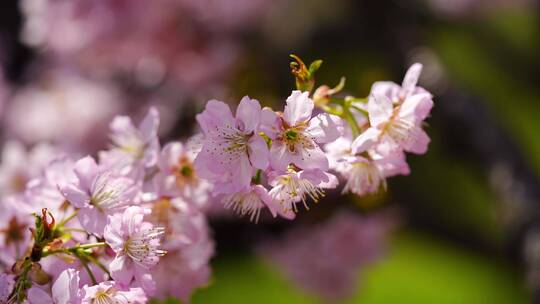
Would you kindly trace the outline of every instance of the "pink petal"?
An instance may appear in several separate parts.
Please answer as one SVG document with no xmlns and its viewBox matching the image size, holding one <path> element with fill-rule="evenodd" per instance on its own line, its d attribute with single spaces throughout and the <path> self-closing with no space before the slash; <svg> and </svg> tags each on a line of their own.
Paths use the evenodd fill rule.
<svg viewBox="0 0 540 304">
<path fill-rule="evenodd" d="M 49 294 L 42 289 L 34 286 L 29 289 L 27 293 L 27 300 L 29 304 L 57 304 L 53 302 L 53 300 Z"/>
<path fill-rule="evenodd" d="M 368 106 L 368 110 L 370 123 L 372 127 L 378 127 L 383 124 L 389 121 L 393 113 L 393 104 L 391 100 L 387 96 L 381 95 L 373 95 L 369 97 Z"/>
<path fill-rule="evenodd" d="M 69 268 L 63 271 L 58 277 L 52 287 L 52 291 L 53 299 L 55 304 L 68 304 L 77 303 L 78 298 L 79 284 L 79 273 L 74 269 Z"/>
<path fill-rule="evenodd" d="M 183 149 L 183 144 L 180 142 L 171 142 L 166 144 L 162 150 L 160 159 L 159 160 L 158 167 L 163 171 L 169 170 L 173 166 L 177 163 L 179 157 L 182 153 Z"/>
<path fill-rule="evenodd" d="M 107 216 L 96 208 L 94 206 L 89 208 L 83 208 L 78 211 L 77 217 L 82 227 L 91 233 L 101 237 L 103 234 L 104 229 L 107 223 Z"/>
<path fill-rule="evenodd" d="M 131 120 L 128 116 L 116 116 L 113 120 L 110 125 L 110 128 L 113 133 L 118 133 L 122 134 L 127 133 L 135 134 L 138 132 Z"/>
<path fill-rule="evenodd" d="M 133 263 L 127 256 L 122 254 L 123 255 L 117 255 L 113 261 L 109 265 L 109 270 L 113 279 L 118 283 L 122 284 L 124 287 L 128 286 L 131 282 L 134 276 L 134 267 Z"/>
<path fill-rule="evenodd" d="M 78 178 L 83 189 L 87 189 L 89 190 L 95 178 L 98 173 L 98 166 L 95 160 L 90 156 L 86 156 L 76 162 L 75 166 L 74 171 L 77 177 Z"/>
<path fill-rule="evenodd" d="M 59 190 L 68 202 L 69 201 L 75 208 L 85 208 L 90 202 L 90 198 L 89 194 L 77 186 L 73 184 L 68 184 L 64 185 L 59 185 Z"/>
<path fill-rule="evenodd" d="M 206 105 L 205 110 L 201 113 L 196 116 L 197 121 L 205 133 L 214 132 L 216 131 L 216 128 L 220 128 L 226 126 L 234 127 L 235 123 L 232 113 L 228 105 L 220 101 L 214 100 L 210 100 Z"/>
<path fill-rule="evenodd" d="M 425 132 L 422 128 L 418 127 L 411 132 L 410 136 L 405 144 L 404 149 L 409 152 L 417 154 L 423 154 L 427 152 L 428 147 L 430 140 L 429 136 Z"/>
<path fill-rule="evenodd" d="M 328 189 L 337 187 L 339 183 L 337 177 L 334 175 L 319 169 L 313 170 L 304 170 L 299 172 L 299 178 L 308 180 L 318 187 L 322 188 L 326 188 Z"/>
<path fill-rule="evenodd" d="M 266 169 L 269 163 L 269 151 L 268 146 L 265 141 L 262 137 L 258 135 L 253 135 L 248 144 L 248 148 L 249 158 L 253 166 L 258 169 Z"/>
<path fill-rule="evenodd" d="M 143 221 L 145 214 L 150 213 L 142 207 L 136 206 L 132 206 L 123 211 L 122 217 L 122 228 L 127 235 L 131 235 L 136 234 L 139 230 Z"/>
<path fill-rule="evenodd" d="M 324 172 L 325 175 L 327 180 L 320 184 L 319 187 L 323 188 L 330 189 L 336 188 L 339 184 L 339 182 L 338 178 L 334 175 L 327 172 Z"/>
<path fill-rule="evenodd" d="M 418 123 L 424 120 L 429 114 L 433 106 L 432 94 L 425 92 L 424 93 L 414 94 L 406 98 L 401 107 L 400 110 L 399 116 L 411 121 Z"/>
<path fill-rule="evenodd" d="M 157 134 L 160 121 L 159 113 L 155 107 L 151 107 L 148 112 L 147 114 L 141 122 L 139 126 L 139 129 L 145 142 L 146 142 L 152 139 L 151 138 L 156 136 Z"/>
<path fill-rule="evenodd" d="M 290 163 L 292 162 L 292 158 L 288 151 L 287 146 L 283 143 L 278 141 L 274 141 L 270 149 L 270 165 L 274 170 L 285 171 Z"/>
<path fill-rule="evenodd" d="M 327 170 L 329 167 L 329 163 L 326 155 L 316 143 L 313 149 L 299 149 L 298 154 L 294 155 L 293 159 L 293 163 L 300 168 L 305 169 L 316 169 Z"/>
<path fill-rule="evenodd" d="M 271 108 L 266 107 L 261 110 L 261 118 L 259 130 L 263 132 L 272 139 L 276 138 L 279 132 L 281 125 L 281 121 L 278 115 Z"/>
<path fill-rule="evenodd" d="M 314 103 L 309 97 L 309 92 L 303 92 L 296 90 L 286 99 L 286 105 L 284 110 L 283 117 L 289 126 L 294 126 L 301 122 L 307 122 L 311 117 L 312 112 L 314 108 Z"/>
<path fill-rule="evenodd" d="M 401 151 L 401 152 L 388 155 L 381 158 L 376 159 L 376 163 L 379 168 L 381 172 L 385 177 L 389 177 L 397 175 L 407 175 L 411 172 L 405 158 L 405 154 Z"/>
<path fill-rule="evenodd" d="M 402 97 L 406 97 L 410 95 L 415 89 L 420 75 L 422 70 L 423 65 L 419 63 L 415 63 L 407 71 L 402 84 L 402 90 L 401 95 Z"/>
<path fill-rule="evenodd" d="M 352 153 L 355 154 L 361 153 L 373 147 L 377 142 L 381 133 L 382 132 L 378 129 L 372 127 L 368 129 L 361 134 L 355 139 L 351 145 Z"/>
<path fill-rule="evenodd" d="M 140 284 L 140 286 L 145 292 L 148 296 L 150 296 L 154 295 L 156 288 L 156 284 L 152 277 L 152 275 L 145 270 L 140 267 L 136 266 L 135 269 L 135 277 L 136 281 Z"/>
<path fill-rule="evenodd" d="M 238 186 L 234 189 L 236 189 L 240 190 L 249 186 L 254 173 L 254 170 L 247 156 L 244 156 L 240 158 L 238 166 L 237 173 L 235 177 L 233 175 L 233 179 L 232 183 Z"/>
<path fill-rule="evenodd" d="M 123 249 L 125 241 L 124 235 L 128 235 L 122 230 L 122 214 L 117 214 L 108 217 L 108 224 L 105 226 L 103 235 L 106 242 L 113 250 L 113 251 L 118 252 Z"/>
<path fill-rule="evenodd" d="M 325 143 L 333 141 L 340 137 L 343 132 L 343 122 L 341 118 L 337 116 L 326 113 L 318 115 L 314 117 L 309 121 L 309 125 L 306 131 L 308 132 L 310 136 L 314 138 L 315 141 L 319 143 Z"/>
<path fill-rule="evenodd" d="M 154 135 L 154 138 L 150 139 L 144 152 L 143 160 L 142 161 L 145 167 L 148 168 L 152 167 L 157 164 L 158 160 L 159 160 L 160 148 L 159 139 L 158 141 L 157 135 Z"/>
<path fill-rule="evenodd" d="M 371 88 L 370 95 L 382 95 L 386 96 L 393 101 L 397 100 L 399 98 L 399 94 L 401 90 L 401 87 L 397 84 L 393 82 L 389 81 L 380 81 L 374 83 Z"/>
<path fill-rule="evenodd" d="M 242 99 L 237 109 L 236 114 L 236 118 L 241 124 L 239 123 L 241 131 L 248 133 L 255 131 L 258 127 L 260 121 L 261 111 L 261 107 L 258 101 L 254 99 L 250 99 L 248 96 L 242 97 Z"/>
</svg>

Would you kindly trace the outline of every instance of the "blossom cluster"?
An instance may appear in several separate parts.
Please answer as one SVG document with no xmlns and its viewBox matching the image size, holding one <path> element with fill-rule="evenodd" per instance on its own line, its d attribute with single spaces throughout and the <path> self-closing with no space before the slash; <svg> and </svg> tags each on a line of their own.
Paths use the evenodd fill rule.
<svg viewBox="0 0 540 304">
<path fill-rule="evenodd" d="M 215 251 L 205 214 L 209 184 L 195 176 L 193 169 L 193 161 L 198 149 L 196 140 L 187 143 L 171 142 L 162 148 L 158 139 L 159 113 L 152 107 L 138 126 L 126 116 L 116 116 L 111 123 L 110 149 L 99 152 L 97 159 L 91 156 L 78 157 L 68 154 L 48 145 L 38 145 L 29 152 L 18 142 L 8 142 L 4 147 L 0 172 L 1 217 L 0 226 L 0 263 L 2 292 L 0 302 L 59 303 L 146 303 L 149 298 L 165 298 L 173 296 L 188 300 L 193 289 L 207 284 L 210 276 L 209 261 Z"/>
<path fill-rule="evenodd" d="M 338 177 L 332 173 L 339 173 L 345 181 L 343 191 L 361 195 L 377 192 L 381 187 L 386 187 L 386 177 L 409 173 L 405 152 L 424 154 L 427 150 L 429 138 L 423 129 L 423 123 L 433 107 L 432 95 L 417 85 L 422 66 L 415 63 L 408 71 L 401 86 L 392 82 L 378 82 L 374 84 L 367 100 L 348 96 L 342 100 L 333 96 L 342 89 L 342 84 L 334 89 L 322 86 L 315 91 L 311 99 L 309 91 L 294 90 L 288 98 L 283 111 L 275 111 L 268 107 L 262 108 L 259 102 L 246 96 L 240 101 L 234 116 L 226 103 L 215 100 L 208 101 L 204 111 L 196 117 L 204 135 L 203 146 L 194 163 L 198 174 L 213 185 L 212 193 L 220 196 L 223 204 L 256 221 L 262 209 L 267 208 L 274 217 L 279 216 L 288 219 L 294 219 L 300 202 L 309 210 L 308 200 L 318 201 L 324 194 L 324 190 L 338 187 Z M 308 86 L 312 86 L 310 78 L 301 79 L 297 78 L 297 86 L 302 89 L 302 80 Z"/>
<path fill-rule="evenodd" d="M 315 83 L 313 75 L 322 63 L 318 60 L 307 67 L 297 56 L 291 65 L 297 87 L 286 100 L 283 111 L 276 111 L 247 96 L 241 100 L 234 114 L 225 102 L 209 100 L 204 110 L 195 117 L 202 131 L 185 142 L 173 141 L 162 145 L 158 137 L 160 114 L 153 106 L 137 126 L 128 116 L 116 116 L 110 124 L 110 147 L 92 156 L 77 155 L 47 144 L 40 144 L 27 152 L 23 145 L 14 141 L 4 144 L 0 171 L 0 302 L 59 303 L 145 303 L 152 298 L 163 299 L 172 296 L 188 301 L 193 290 L 208 283 L 211 273 L 209 262 L 214 253 L 214 245 L 207 222 L 208 213 L 215 201 L 257 222 L 266 207 L 275 218 L 295 219 L 299 202 L 308 210 L 310 201 L 318 202 L 325 194 L 325 190 L 339 187 L 338 174 L 345 182 L 342 191 L 363 195 L 385 188 L 387 177 L 409 173 L 405 152 L 425 154 L 429 140 L 422 126 L 433 105 L 431 94 L 417 85 L 422 66 L 416 63 L 409 69 L 401 86 L 390 82 L 375 82 L 368 98 L 339 97 L 343 82 L 334 89 L 322 85 L 312 93 Z"/>
</svg>

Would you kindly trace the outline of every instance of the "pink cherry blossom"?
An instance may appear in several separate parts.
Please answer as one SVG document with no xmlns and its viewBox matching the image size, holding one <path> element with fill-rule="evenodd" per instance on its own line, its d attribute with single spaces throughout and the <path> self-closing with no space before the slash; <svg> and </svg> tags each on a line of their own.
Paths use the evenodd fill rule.
<svg viewBox="0 0 540 304">
<path fill-rule="evenodd" d="M 109 264 L 111 275 L 115 281 L 126 286 L 130 284 L 133 279 L 147 292 L 151 293 L 156 289 L 150 273 L 150 269 L 158 263 L 160 257 L 167 253 L 160 249 L 161 245 L 161 238 L 165 232 L 164 227 L 155 227 L 149 222 L 144 222 L 144 216 L 149 214 L 150 210 L 135 206 L 131 206 L 122 213 L 110 216 L 107 226 L 105 228 L 104 237 L 107 243 L 116 254 L 115 259 Z"/>
<path fill-rule="evenodd" d="M 388 153 L 392 150 L 401 150 L 417 154 L 424 154 L 430 141 L 428 136 L 422 129 L 422 122 L 429 114 L 433 105 L 432 95 L 422 88 L 416 86 L 420 74 L 422 69 L 422 64 L 413 64 L 407 72 L 401 86 L 391 82 L 378 82 L 373 85 L 368 104 L 369 121 L 372 127 L 366 131 L 372 139 L 384 143 L 378 149 L 383 153 Z"/>
<path fill-rule="evenodd" d="M 137 128 L 134 126 L 131 119 L 126 116 L 116 116 L 110 125 L 112 146 L 111 150 L 99 152 L 100 162 L 105 166 L 109 166 L 119 171 L 123 174 L 138 173 L 138 170 L 152 167 L 156 165 L 159 157 L 160 148 L 157 134 L 159 125 L 159 114 L 156 108 L 152 107 Z"/>
<path fill-rule="evenodd" d="M 266 142 L 259 134 L 259 125 L 261 114 L 261 108 L 259 102 L 246 96 L 241 101 L 236 112 L 236 117 L 233 117 L 229 106 L 222 102 L 214 100 L 208 102 L 204 111 L 196 117 L 205 135 L 203 147 L 195 160 L 195 166 L 200 176 L 214 183 L 216 193 L 233 193 L 249 186 L 256 169 L 265 169 L 268 165 L 268 150 Z"/>
<path fill-rule="evenodd" d="M 342 132 L 342 122 L 339 117 L 325 113 L 312 117 L 312 112 L 314 108 L 314 103 L 309 97 L 309 92 L 293 91 L 291 95 L 287 98 L 287 103 L 284 110 L 283 115 L 279 115 L 268 108 L 263 109 L 261 120 L 262 126 L 261 130 L 272 139 L 272 145 L 270 151 L 270 162 L 273 169 L 282 171 L 286 170 L 289 164 L 293 164 L 302 169 L 320 169 L 324 170 L 328 169 L 328 160 L 325 154 L 318 145 L 332 141 L 339 137 Z"/>
<path fill-rule="evenodd" d="M 307 199 L 310 198 L 316 202 L 324 196 L 324 189 L 331 189 L 337 187 L 338 183 L 337 177 L 319 169 L 314 169 L 310 170 L 302 170 L 297 172 L 290 170 L 281 174 L 276 172 L 270 173 L 270 184 L 273 188 L 269 192 L 270 197 L 280 203 L 281 213 L 287 217 L 292 217 L 291 213 L 297 211 L 296 203 L 301 201 L 306 209 L 310 209 L 307 205 Z"/>
<path fill-rule="evenodd" d="M 381 187 L 386 188 L 386 178 L 397 174 L 406 175 L 410 172 L 403 153 L 394 153 L 386 155 L 382 155 L 375 150 L 376 143 L 373 141 L 369 141 L 370 146 L 363 141 L 368 139 L 362 134 L 356 142 L 359 148 L 353 149 L 351 146 L 351 141 L 349 137 L 341 137 L 332 143 L 326 145 L 325 149 L 328 153 L 330 160 L 331 168 L 339 173 L 346 179 L 346 183 L 343 189 L 343 193 L 351 192 L 360 196 L 370 193 L 376 193 Z"/>
<path fill-rule="evenodd" d="M 64 196 L 74 207 L 79 208 L 77 216 L 82 226 L 90 232 L 100 236 L 103 234 L 103 230 L 107 222 L 107 216 L 116 212 L 120 212 L 132 204 L 138 189 L 137 184 L 128 178 L 116 176 L 110 171 L 100 169 L 92 157 L 88 156 L 76 162 L 74 170 L 77 180 L 77 182 L 59 185 L 60 190 Z"/>
<path fill-rule="evenodd" d="M 430 139 L 422 128 L 422 122 L 430 111 L 426 112 L 425 108 L 429 108 L 424 103 L 432 103 L 430 95 L 426 94 L 421 94 L 405 99 L 403 103 L 395 107 L 390 99 L 383 95 L 372 95 L 369 100 L 368 109 L 371 128 L 366 131 L 371 140 L 379 141 L 382 145 L 378 149 L 383 153 L 389 153 L 396 150 L 402 150 L 417 154 L 424 154 L 427 150 Z"/>
<path fill-rule="evenodd" d="M 159 196 L 176 197 L 182 197 L 182 199 L 192 202 L 200 208 L 204 209 L 208 202 L 208 193 L 211 187 L 207 181 L 198 177 L 197 172 L 194 167 L 194 161 L 200 149 L 197 143 L 199 137 L 191 139 L 186 145 L 179 142 L 169 142 L 162 150 L 158 164 L 159 171 L 154 178 L 155 187 Z"/>
<path fill-rule="evenodd" d="M 417 83 L 421 73 L 423 66 L 419 63 L 414 63 L 408 70 L 405 75 L 401 86 L 391 81 L 383 81 L 375 82 L 372 86 L 370 94 L 373 95 L 383 95 L 389 98 L 394 104 L 402 103 L 405 99 L 414 95 L 421 94 L 428 94 L 431 98 L 431 94 L 421 87 L 417 86 Z"/>
<path fill-rule="evenodd" d="M 86 285 L 83 287 L 81 304 L 111 303 L 126 304 L 146 304 L 148 300 L 146 295 L 142 288 L 136 287 L 127 288 L 113 281 L 106 281 L 94 286 L 88 286 Z"/>
<path fill-rule="evenodd" d="M 34 286 L 28 290 L 28 302 L 31 304 L 76 304 L 80 303 L 79 276 L 79 272 L 69 267 L 60 274 L 52 286 L 51 294 L 49 294 L 41 288 Z"/>
</svg>

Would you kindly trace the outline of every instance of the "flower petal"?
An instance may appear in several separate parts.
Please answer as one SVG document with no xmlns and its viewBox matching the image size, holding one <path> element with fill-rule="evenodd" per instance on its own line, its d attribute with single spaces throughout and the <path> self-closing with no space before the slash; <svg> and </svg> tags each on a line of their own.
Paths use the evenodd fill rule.
<svg viewBox="0 0 540 304">
<path fill-rule="evenodd" d="M 412 130 L 410 135 L 404 145 L 404 150 L 412 153 L 419 154 L 426 154 L 430 140 L 429 136 L 426 133 L 421 127 L 417 127 Z"/>
<path fill-rule="evenodd" d="M 98 166 L 94 158 L 90 156 L 86 156 L 76 162 L 74 169 L 76 175 L 80 182 L 81 188 L 89 190 L 95 178 L 98 173 Z"/>
<path fill-rule="evenodd" d="M 277 114 L 270 108 L 266 107 L 261 110 L 261 119 L 260 123 L 259 130 L 263 132 L 272 139 L 276 138 L 279 132 L 281 125 L 281 120 Z"/>
<path fill-rule="evenodd" d="M 258 126 L 260 121 L 261 111 L 261 107 L 258 100 L 252 99 L 245 95 L 242 99 L 237 109 L 236 114 L 236 118 L 238 122 L 240 130 L 249 133 L 257 131 Z"/>
<path fill-rule="evenodd" d="M 109 269 L 112 277 L 116 282 L 122 284 L 125 288 L 130 284 L 134 276 L 134 266 L 131 260 L 122 254 L 116 256 L 114 260 L 109 264 Z"/>
<path fill-rule="evenodd" d="M 94 206 L 89 208 L 83 208 L 78 211 L 77 217 L 84 229 L 91 233 L 101 237 L 103 234 L 104 229 L 107 223 L 107 216 L 96 208 Z"/>
<path fill-rule="evenodd" d="M 293 163 L 297 166 L 302 169 L 317 169 L 326 170 L 329 168 L 329 164 L 327 156 L 317 144 L 314 144 L 313 148 L 309 149 L 299 149 L 297 154 L 293 155 Z"/>
<path fill-rule="evenodd" d="M 424 93 L 414 94 L 406 98 L 402 105 L 400 109 L 399 116 L 404 118 L 417 124 L 424 120 L 429 114 L 433 106 L 433 102 L 431 93 L 426 92 L 422 92 Z"/>
<path fill-rule="evenodd" d="M 28 290 L 27 295 L 27 300 L 29 304 L 57 304 L 52 301 L 53 300 L 49 294 L 42 289 L 38 287 L 33 286 Z"/>
<path fill-rule="evenodd" d="M 372 127 L 378 127 L 383 124 L 389 121 L 393 113 L 393 105 L 391 100 L 387 96 L 381 95 L 371 95 L 368 102 L 368 110 L 370 123 Z"/>
<path fill-rule="evenodd" d="M 135 134 L 138 132 L 131 120 L 128 116 L 116 116 L 110 124 L 110 128 L 113 134 Z"/>
<path fill-rule="evenodd" d="M 378 81 L 373 84 L 371 88 L 370 95 L 382 95 L 386 96 L 394 102 L 398 101 L 399 97 L 399 94 L 401 90 L 401 86 L 393 82 L 389 81 Z"/>
<path fill-rule="evenodd" d="M 204 132 L 205 133 L 214 132 L 218 129 L 226 126 L 233 127 L 235 123 L 232 113 L 229 106 L 223 102 L 215 100 L 210 100 L 206 105 L 205 110 L 201 113 L 196 116 L 196 119 L 199 124 Z"/>
<path fill-rule="evenodd" d="M 160 120 L 159 113 L 155 107 L 151 107 L 146 115 L 139 125 L 139 129 L 141 133 L 143 141 L 145 142 L 149 141 L 156 136 L 158 131 Z"/>
<path fill-rule="evenodd" d="M 355 139 L 351 145 L 352 153 L 355 154 L 361 153 L 369 149 L 374 146 L 377 142 L 380 134 L 381 134 L 381 131 L 373 127 L 368 129 L 361 134 Z"/>
<path fill-rule="evenodd" d="M 311 117 L 312 112 L 314 108 L 314 103 L 309 97 L 309 92 L 303 92 L 296 90 L 286 99 L 286 105 L 284 110 L 283 117 L 289 126 L 295 126 L 301 122 L 307 122 Z"/>
<path fill-rule="evenodd" d="M 418 63 L 414 63 L 407 71 L 402 84 L 402 88 L 401 97 L 404 98 L 410 95 L 415 89 L 420 75 L 423 67 L 422 64 Z"/>
<path fill-rule="evenodd" d="M 330 142 L 335 140 L 342 135 L 343 131 L 343 122 L 341 118 L 337 116 L 326 113 L 318 115 L 314 117 L 309 121 L 309 125 L 306 131 L 309 135 L 313 137 L 316 142 L 321 143 L 325 143 Z"/>
<path fill-rule="evenodd" d="M 64 185 L 58 185 L 59 190 L 68 202 L 69 201 L 75 208 L 85 208 L 90 202 L 90 198 L 89 194 L 77 186 L 73 184 L 68 184 Z"/>
<path fill-rule="evenodd" d="M 254 135 L 249 141 L 248 146 L 249 159 L 254 167 L 258 169 L 262 169 L 262 170 L 266 169 L 269 163 L 269 151 L 268 146 L 265 141 L 262 137 L 258 135 Z"/>
<path fill-rule="evenodd" d="M 274 141 L 270 149 L 270 163 L 271 167 L 275 170 L 284 171 L 286 170 L 288 166 L 293 160 L 291 156 L 288 152 L 287 146 L 283 143 L 279 141 Z"/>
<path fill-rule="evenodd" d="M 79 284 L 80 279 L 78 271 L 70 268 L 63 271 L 58 277 L 52 287 L 52 293 L 53 299 L 55 304 L 68 304 L 77 303 L 78 298 Z"/>
</svg>

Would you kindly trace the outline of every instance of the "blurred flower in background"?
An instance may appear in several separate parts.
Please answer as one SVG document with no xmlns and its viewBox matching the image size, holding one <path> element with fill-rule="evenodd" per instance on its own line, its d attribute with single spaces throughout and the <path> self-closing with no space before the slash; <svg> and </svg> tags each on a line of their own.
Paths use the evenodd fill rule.
<svg viewBox="0 0 540 304">
<path fill-rule="evenodd" d="M 356 291 L 357 283 L 361 276 L 361 269 L 381 258 L 387 248 L 388 234 L 395 225 L 397 220 L 395 216 L 389 213 L 364 216 L 344 211 L 321 223 L 311 226 L 298 227 L 288 232 L 282 239 L 269 241 L 261 245 L 258 249 L 259 254 L 266 258 L 271 263 L 278 266 L 280 270 L 295 284 L 331 302 L 348 298 Z"/>
</svg>

